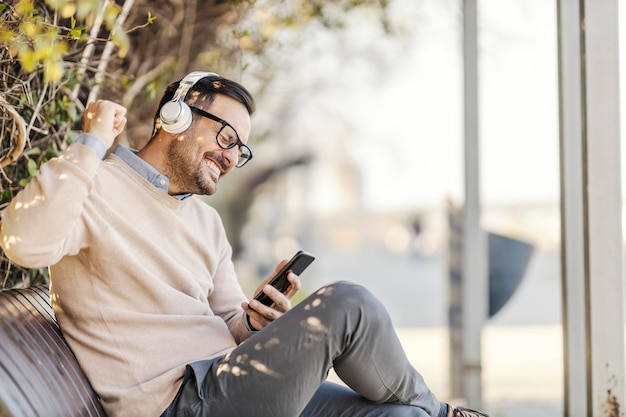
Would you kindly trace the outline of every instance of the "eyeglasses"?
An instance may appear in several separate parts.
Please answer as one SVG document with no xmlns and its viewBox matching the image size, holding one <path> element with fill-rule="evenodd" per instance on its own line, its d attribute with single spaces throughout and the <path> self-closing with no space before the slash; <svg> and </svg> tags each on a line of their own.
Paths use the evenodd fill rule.
<svg viewBox="0 0 626 417">
<path fill-rule="evenodd" d="M 236 165 L 237 169 L 243 167 L 248 161 L 252 159 L 252 153 L 249 147 L 241 141 L 235 129 L 226 121 L 214 115 L 196 107 L 190 106 L 191 111 L 199 115 L 217 122 L 221 124 L 221 127 L 216 134 L 216 141 L 220 148 L 227 150 L 238 146 L 238 161 Z"/>
</svg>

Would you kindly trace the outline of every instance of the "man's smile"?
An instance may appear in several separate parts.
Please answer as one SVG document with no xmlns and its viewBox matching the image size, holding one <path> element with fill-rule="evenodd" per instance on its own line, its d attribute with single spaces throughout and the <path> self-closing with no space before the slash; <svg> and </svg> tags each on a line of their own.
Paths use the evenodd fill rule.
<svg viewBox="0 0 626 417">
<path fill-rule="evenodd" d="M 219 178 L 221 174 L 221 170 L 219 167 L 213 160 L 205 158 L 205 162 L 210 171 L 215 174 L 215 180 L 219 179 Z"/>
<path fill-rule="evenodd" d="M 212 159 L 204 158 L 204 161 L 209 169 L 214 175 L 216 182 L 222 174 L 222 171 L 217 163 L 215 163 Z"/>
</svg>

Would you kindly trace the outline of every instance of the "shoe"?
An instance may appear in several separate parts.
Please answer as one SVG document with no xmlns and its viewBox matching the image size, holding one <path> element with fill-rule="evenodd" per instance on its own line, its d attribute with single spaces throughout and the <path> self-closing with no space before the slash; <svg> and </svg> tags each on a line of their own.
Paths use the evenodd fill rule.
<svg viewBox="0 0 626 417">
<path fill-rule="evenodd" d="M 462 407 L 455 407 L 451 405 L 448 405 L 448 412 L 447 417 L 490 417 L 486 414 L 481 412 L 466 408 Z"/>
</svg>

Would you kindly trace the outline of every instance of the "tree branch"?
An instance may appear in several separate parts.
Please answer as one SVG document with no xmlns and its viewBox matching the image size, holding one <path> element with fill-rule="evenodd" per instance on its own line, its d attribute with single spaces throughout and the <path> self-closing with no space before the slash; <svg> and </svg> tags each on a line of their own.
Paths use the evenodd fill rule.
<svg viewBox="0 0 626 417">
<path fill-rule="evenodd" d="M 122 105 L 127 108 L 129 108 L 135 98 L 145 86 L 147 84 L 166 71 L 169 67 L 175 63 L 175 59 L 173 56 L 169 56 L 164 60 L 151 70 L 143 74 L 137 78 L 131 87 L 127 90 L 122 99 Z"/>
<path fill-rule="evenodd" d="M 98 97 L 103 79 L 115 45 L 112 40 L 108 40 L 103 51 L 102 58 L 97 68 L 94 80 L 95 80 L 95 84 L 88 96 L 87 103 L 95 101 Z M 122 28 L 124 23 L 134 4 L 134 0 L 126 0 L 121 12 L 118 16 L 115 23 L 115 27 Z"/>
<path fill-rule="evenodd" d="M 0 95 L 0 106 L 4 107 L 6 112 L 10 114 L 17 129 L 18 133 L 15 139 L 15 146 L 12 146 L 9 152 L 0 159 L 0 167 L 4 167 L 16 161 L 19 157 L 24 149 L 27 137 L 26 128 L 26 123 L 19 113 L 5 100 L 3 96 Z"/>
<path fill-rule="evenodd" d="M 86 71 L 88 63 L 94 51 L 97 37 L 103 22 L 105 12 L 107 5 L 107 1 L 103 1 L 103 6 L 99 13 L 96 15 L 93 26 L 92 26 L 86 46 L 81 57 L 77 73 L 76 79 L 81 80 Z M 76 102 L 81 84 L 79 81 L 71 92 L 70 99 Z"/>
</svg>

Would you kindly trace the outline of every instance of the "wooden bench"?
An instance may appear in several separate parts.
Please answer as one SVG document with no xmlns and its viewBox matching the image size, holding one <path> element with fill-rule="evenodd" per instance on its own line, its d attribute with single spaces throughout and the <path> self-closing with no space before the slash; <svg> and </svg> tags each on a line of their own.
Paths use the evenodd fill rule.
<svg viewBox="0 0 626 417">
<path fill-rule="evenodd" d="M 0 291 L 0 417 L 48 417 L 105 416 L 96 395 L 63 337 L 56 322 L 50 303 L 49 293 L 47 287 L 34 287 L 26 289 Z"/>
</svg>

